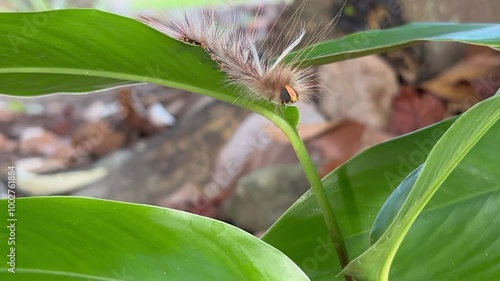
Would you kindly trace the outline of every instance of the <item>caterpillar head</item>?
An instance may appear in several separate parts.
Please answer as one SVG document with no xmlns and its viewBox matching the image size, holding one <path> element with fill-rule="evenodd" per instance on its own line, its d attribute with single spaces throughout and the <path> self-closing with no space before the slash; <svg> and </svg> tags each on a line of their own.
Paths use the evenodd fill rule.
<svg viewBox="0 0 500 281">
<path fill-rule="evenodd" d="M 289 105 L 294 103 L 298 101 L 298 95 L 293 88 L 289 85 L 285 85 L 281 90 L 280 94 L 279 98 L 280 97 L 281 104 L 285 105 Z"/>
</svg>

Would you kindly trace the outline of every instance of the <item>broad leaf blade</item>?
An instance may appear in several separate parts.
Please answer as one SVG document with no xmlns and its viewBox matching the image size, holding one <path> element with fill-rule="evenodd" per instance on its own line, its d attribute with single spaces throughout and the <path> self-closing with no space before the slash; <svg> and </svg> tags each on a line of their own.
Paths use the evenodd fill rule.
<svg viewBox="0 0 500 281">
<path fill-rule="evenodd" d="M 137 82 L 149 82 L 183 89 L 215 97 L 233 103 L 237 98 L 231 89 L 224 87 L 224 77 L 201 49 L 180 43 L 134 20 L 95 10 L 62 10 L 34 13 L 0 13 L 0 81 L 0 93 L 28 96 L 54 92 L 86 91 Z M 306 57 L 302 58 L 306 64 L 322 64 L 380 52 L 420 41 L 457 41 L 494 47 L 500 47 L 500 24 L 466 24 L 420 23 L 387 30 L 361 32 L 340 39 L 310 46 L 315 50 L 302 52 Z M 243 100 L 241 104 L 251 103 L 251 100 Z"/>
<path fill-rule="evenodd" d="M 299 61 L 304 65 L 320 65 L 354 58 L 376 53 L 386 52 L 392 49 L 404 47 L 415 43 L 428 41 L 443 42 L 459 42 L 500 48 L 500 24 L 468 24 L 446 23 L 413 23 L 390 29 L 360 32 L 338 39 L 318 44 L 308 48 L 303 51 L 291 53 L 288 57 L 290 60 Z"/>
<path fill-rule="evenodd" d="M 0 92 L 25 96 L 62 91 L 85 91 L 138 82 L 149 82 L 183 89 L 214 97 L 229 102 L 234 102 L 239 98 L 230 90 L 223 87 L 224 76 L 213 69 L 214 65 L 200 48 L 187 46 L 177 42 L 132 20 L 92 10 L 66 10 L 46 13 L 10 14 L 0 14 Z M 343 228 L 352 249 L 351 257 L 359 254 L 368 247 L 367 233 L 376 213 L 385 199 L 401 180 L 419 164 L 423 162 L 427 154 L 414 154 L 419 148 L 409 140 L 408 148 L 395 148 L 393 155 L 393 148 L 388 148 L 376 158 L 365 158 L 360 162 L 353 162 L 326 179 L 329 187 L 341 185 L 339 193 L 332 192 L 337 209 L 348 210 L 339 216 L 353 220 L 345 220 Z M 275 243 L 288 252 L 301 265 L 308 256 L 318 265 L 311 275 L 330 278 L 339 271 L 331 267 L 334 258 L 328 249 L 326 257 L 315 250 L 319 243 L 315 238 L 327 236 L 320 214 L 308 194 L 302 205 L 310 217 L 304 219 L 312 231 L 306 233 L 301 223 L 293 222 L 289 227 L 305 237 L 299 241 L 300 236 L 283 239 L 289 232 L 274 231 Z M 330 47 L 316 50 L 307 57 L 311 63 L 323 63 L 352 57 L 364 55 L 406 45 L 407 41 L 389 36 L 394 31 L 386 30 L 377 32 L 377 45 L 367 43 L 359 44 L 359 38 L 363 38 L 363 33 L 342 39 L 345 44 L 337 48 L 334 41 Z M 430 40 L 444 41 L 451 40 L 468 41 L 462 36 L 455 37 L 457 31 L 449 30 L 437 37 L 433 30 L 437 24 L 422 30 L 421 36 L 431 36 Z M 258 105 L 250 101 L 243 100 L 241 106 L 260 113 L 271 119 L 282 118 L 274 114 L 274 107 L 269 104 Z M 491 33 L 488 38 L 475 38 L 474 44 L 484 44 L 498 47 L 497 33 Z M 465 25 L 457 29 L 467 28 L 467 37 L 474 29 L 474 25 Z M 385 171 L 398 176 L 386 178 Z M 398 173 L 398 165 L 403 166 L 404 173 Z M 377 169 L 382 158 L 386 162 L 379 165 L 386 170 Z M 409 38 L 411 42 L 427 39 Z M 284 246 L 285 242 L 298 242 L 294 244 Z M 275 229 L 286 221 L 282 219 Z M 374 172 L 362 170 L 373 168 Z M 490 25 L 494 30 L 499 25 Z M 299 243 L 300 247 L 291 249 Z M 65 52 L 67 46 L 71 52 Z M 267 237 L 272 237 L 272 230 Z"/>
<path fill-rule="evenodd" d="M 408 196 L 420 173 L 423 165 L 413 171 L 396 189 L 390 196 L 384 204 L 381 209 L 381 210 L 377 216 L 373 226 L 370 232 L 370 245 L 374 244 L 381 237 L 397 215 L 400 209 L 404 203 Z"/>
<path fill-rule="evenodd" d="M 32 13 L 0 13 L 0 43 L 0 51 L 2 55 L 0 63 L 1 92 L 16 95 L 35 95 L 62 91 L 84 91 L 137 82 L 160 82 L 168 86 L 194 90 L 209 95 L 222 87 L 223 75 L 216 70 L 201 48 L 189 46 L 169 38 L 154 30 L 132 19 L 122 17 L 95 10 L 59 10 L 55 11 Z"/>
<path fill-rule="evenodd" d="M 472 281 L 495 280 L 500 279 L 500 238 L 498 234 L 500 230 L 500 177 L 499 173 L 500 165 L 494 155 L 487 151 L 487 155 L 473 151 L 474 156 L 467 158 L 442 186 L 434 196 L 422 214 L 411 228 L 398 251 L 391 267 L 389 280 L 415 281 L 426 280 L 468 280 Z M 484 139 L 478 145 L 486 145 L 491 148 L 499 143 L 500 139 L 498 133 L 493 141 Z"/>
<path fill-rule="evenodd" d="M 16 217 L 15 240 L 16 274 L 8 272 L 6 240 L 10 232 L 0 231 L 0 241 L 4 241 L 3 253 L 0 257 L 0 280 L 29 280 L 121 280 L 125 281 L 148 280 L 308 280 L 304 273 L 283 254 L 251 235 L 225 223 L 182 212 L 155 207 L 109 201 L 71 197 L 52 197 L 18 199 L 15 207 Z M 1 213 L 0 218 L 6 224 L 7 200 L 0 200 Z"/>
<path fill-rule="evenodd" d="M 356 156 L 328 175 L 322 180 L 332 204 L 346 242 L 350 258 L 352 259 L 364 252 L 369 246 L 368 234 L 378 212 L 389 196 L 403 179 L 423 162 L 434 145 L 450 126 L 454 120 L 449 120 L 436 125 L 373 147 Z M 313 194 L 309 191 L 290 208 L 271 228 L 262 238 L 283 252 L 304 270 L 312 280 L 345 280 L 341 275 L 336 277 L 341 271 L 333 246 L 329 239 L 329 234 L 324 224 L 322 215 Z"/>
<path fill-rule="evenodd" d="M 79 9 L 31 13 L 0 13 L 0 92 L 8 95 L 29 96 L 59 92 L 85 92 L 112 87 L 143 82 L 152 83 L 198 93 L 236 104 L 260 114 L 274 122 L 284 121 L 276 105 L 264 99 L 259 100 L 241 95 L 232 87 L 228 87 L 227 81 L 222 73 L 216 70 L 216 65 L 201 48 L 187 45 L 170 38 L 151 28 L 134 20 L 96 10 Z M 294 128 L 298 120 L 298 115 L 285 118 Z"/>
<path fill-rule="evenodd" d="M 459 164 L 466 163 L 466 156 L 473 157 L 479 153 L 491 153 L 491 149 L 495 149 L 491 145 L 487 147 L 481 146 L 485 142 L 491 144 L 499 142 L 500 138 L 495 139 L 500 128 L 500 97 L 490 99 L 475 106 L 459 118 L 439 141 L 431 152 L 418 178 L 404 203 L 391 224 L 377 242 L 364 253 L 349 264 L 346 269 L 347 273 L 360 280 L 388 280 L 390 267 L 398 248 L 416 219 L 438 189 L 447 184 L 445 182 L 452 173 L 457 173 Z M 476 192 L 450 194 L 446 197 L 448 201 L 466 196 L 470 196 L 481 190 L 496 198 L 500 188 L 498 184 L 492 186 L 488 185 L 485 191 L 483 186 L 475 186 Z M 500 257 L 500 248 L 493 249 L 495 258 Z M 479 172 L 487 168 L 487 166 L 482 165 L 478 167 Z M 498 161 L 494 159 L 493 165 L 498 168 Z M 497 142 L 491 142 L 488 138 L 492 138 Z M 500 174 L 496 173 L 500 179 Z"/>
</svg>

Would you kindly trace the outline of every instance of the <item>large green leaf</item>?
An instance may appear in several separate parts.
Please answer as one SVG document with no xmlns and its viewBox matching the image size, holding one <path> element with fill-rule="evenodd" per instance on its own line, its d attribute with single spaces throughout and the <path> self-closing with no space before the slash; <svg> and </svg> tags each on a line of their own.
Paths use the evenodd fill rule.
<svg viewBox="0 0 500 281">
<path fill-rule="evenodd" d="M 0 93 L 26 96 L 57 92 L 81 92 L 128 84 L 135 82 L 149 82 L 196 92 L 233 103 L 237 98 L 231 88 L 224 87 L 224 78 L 201 48 L 189 46 L 168 38 L 162 34 L 134 20 L 95 10 L 59 10 L 55 11 L 34 13 L 0 13 Z M 361 32 L 341 39 L 319 44 L 312 52 L 304 52 L 307 56 L 305 63 L 326 63 L 384 51 L 391 47 L 398 47 L 421 40 L 442 41 L 459 41 L 496 47 L 500 46 L 499 24 L 448 24 L 430 23 L 428 24 L 415 24 L 388 30 Z M 244 106 L 255 102 L 243 99 L 240 103 Z"/>
<path fill-rule="evenodd" d="M 494 152 L 500 139 L 500 122 L 487 122 L 498 118 L 500 96 L 486 101 L 474 112 L 481 112 L 481 116 L 465 114 L 462 118 L 468 119 L 469 124 L 454 124 L 454 129 L 436 150 L 427 167 L 442 161 L 452 161 L 461 154 L 448 151 L 466 143 L 475 137 L 482 136 L 473 148 L 440 186 L 407 234 L 393 262 L 390 273 L 390 280 L 496 280 L 500 278 L 500 239 L 498 235 L 500 228 L 500 161 Z M 369 234 L 374 218 L 394 188 L 414 169 L 420 166 L 435 143 L 450 124 L 446 122 L 377 146 L 357 156 L 327 176 L 324 182 L 345 236 L 350 258 L 354 259 L 369 248 Z M 311 194 L 307 193 L 286 212 L 282 218 L 264 235 L 263 239 L 273 245 L 293 259 L 314 280 L 330 280 L 341 271 L 332 246 L 328 241 L 328 232 L 321 222 L 321 215 Z M 409 193 L 420 171 L 416 169 L 401 185 L 385 205 L 372 230 L 372 241 L 377 240 L 392 222 L 404 200 Z M 384 259 L 376 254 L 384 250 L 378 244 L 369 251 L 375 254 L 374 259 L 362 259 L 353 264 L 357 267 L 367 265 L 365 276 L 356 276 L 361 280 L 372 278 L 377 275 L 369 270 L 380 268 L 377 263 Z M 481 134 L 480 121 L 492 125 L 486 134 Z M 480 130 L 479 134 L 473 134 L 474 129 Z M 402 227 L 396 223 L 392 227 Z M 342 280 L 341 275 L 335 280 Z"/>
<path fill-rule="evenodd" d="M 454 121 L 450 120 L 399 138 L 381 144 L 367 150 L 353 158 L 325 177 L 323 181 L 346 242 L 350 258 L 352 259 L 359 255 L 369 247 L 369 231 L 380 209 L 389 196 L 402 180 L 417 167 L 423 163 L 434 145 Z M 313 280 L 343 280 L 342 276 L 333 277 L 341 271 L 334 248 L 328 238 L 329 234 L 322 220 L 322 216 L 312 192 L 308 192 L 300 199 L 278 220 L 264 236 L 263 239 L 285 253 L 300 266 L 309 276 Z"/>
<path fill-rule="evenodd" d="M 142 82 L 147 82 L 191 91 L 232 103 L 236 103 L 247 109 L 257 112 L 274 122 L 289 122 L 293 127 L 298 121 L 298 116 L 294 110 L 275 110 L 278 106 L 266 100 L 256 100 L 240 95 L 228 86 L 223 74 L 216 70 L 216 66 L 201 48 L 187 45 L 172 39 L 149 27 L 132 19 L 94 10 L 80 9 L 30 13 L 0 13 L 0 93 L 22 96 L 29 96 L 59 92 L 84 92 Z M 286 116 L 289 111 L 292 116 Z"/>
<path fill-rule="evenodd" d="M 500 161 L 494 152 L 500 140 L 500 97 L 495 97 L 476 105 L 457 120 L 440 140 L 431 152 L 423 168 L 401 207 L 383 233 L 371 247 L 347 266 L 346 272 L 360 280 L 388 280 L 391 264 L 403 240 L 408 241 L 415 248 L 405 247 L 409 252 L 398 254 L 404 261 L 394 264 L 394 268 L 398 273 L 390 280 L 427 280 L 431 277 L 437 280 L 463 278 L 467 280 L 494 280 L 500 278 L 500 265 L 496 262 L 500 257 L 500 218 L 497 214 L 500 210 Z M 425 215 L 423 222 L 413 227 L 414 231 L 411 239 L 406 238 L 408 231 L 432 197 L 434 202 L 428 207 L 439 210 L 431 216 Z M 416 263 L 427 265 L 413 270 L 402 266 Z M 389 204 L 399 204 L 398 196 L 393 196 Z M 442 193 L 434 199 L 433 196 L 438 190 Z M 382 217 L 389 215 L 381 212 Z"/>
<path fill-rule="evenodd" d="M 72 92 L 82 92 L 138 82 L 160 83 L 169 86 L 187 89 L 209 95 L 219 91 L 222 85 L 223 77 L 220 73 L 214 70 L 202 48 L 192 47 L 171 39 L 148 27 L 134 20 L 95 10 L 61 10 L 36 13 L 0 13 L 0 52 L 2 56 L 0 63 L 1 93 L 27 96 L 61 91 Z"/>
<path fill-rule="evenodd" d="M 231 88 L 225 87 L 223 75 L 214 69 L 214 65 L 200 48 L 188 46 L 171 39 L 133 20 L 93 10 L 63 10 L 42 13 L 0 14 L 0 92 L 14 95 L 29 96 L 63 91 L 68 92 L 81 92 L 140 82 L 149 82 L 187 90 L 214 97 L 227 102 L 235 102 L 239 99 L 242 106 L 259 113 L 274 121 L 281 118 L 275 111 L 274 105 L 264 102 L 258 104 L 246 99 L 240 99 Z M 382 153 L 376 153 L 378 148 L 365 152 L 364 156 L 339 169 L 325 180 L 334 199 L 352 258 L 364 251 L 368 246 L 368 230 L 383 202 L 402 179 L 425 160 L 427 152 L 422 152 L 412 137 L 408 137 L 406 147 L 385 148 Z M 453 25 L 427 24 L 423 26 L 409 26 L 398 29 L 361 33 L 336 41 L 323 44 L 308 54 L 307 63 L 315 64 L 335 61 L 382 51 L 421 40 L 444 41 L 455 40 L 498 47 L 498 25 Z M 305 212 L 299 216 L 311 231 L 292 217 L 290 229 L 296 231 L 298 236 L 285 238 L 289 233 L 276 230 L 287 221 L 286 215 L 266 237 L 271 240 L 301 265 L 306 262 L 319 271 L 309 272 L 316 277 L 332 276 L 338 270 L 326 267 L 333 264 L 335 254 L 328 250 L 326 259 L 316 238 L 325 240 L 327 235 L 317 208 L 311 197 L 307 197 L 296 205 L 288 214 L 301 209 Z M 448 124 L 440 124 L 438 136 Z M 288 124 L 294 125 L 296 120 L 286 119 Z M 331 189 L 332 185 L 343 186 L 337 190 Z M 279 240 L 297 243 L 284 245 Z M 371 153 L 376 154 L 379 158 L 370 158 Z M 368 37 L 367 43 L 359 40 Z M 429 135 L 425 135 L 424 140 L 429 140 Z"/>
<path fill-rule="evenodd" d="M 389 29 L 368 31 L 356 33 L 340 39 L 324 42 L 301 51 L 290 54 L 289 58 L 298 60 L 305 65 L 316 65 L 329 63 L 364 56 L 370 54 L 383 52 L 421 42 L 429 41 L 444 42 L 449 42 L 453 41 L 479 45 L 489 46 L 495 48 L 500 48 L 500 24 L 468 24 L 446 23 L 412 23 L 400 27 Z"/>
<path fill-rule="evenodd" d="M 15 217 L 17 221 L 13 222 L 7 221 L 7 200 L 0 200 L 0 220 L 3 224 L 0 236 L 2 253 L 0 257 L 0 280 L 18 281 L 69 280 L 118 280 L 122 281 L 155 280 L 288 280 L 308 280 L 307 276 L 283 254 L 251 235 L 225 223 L 183 212 L 148 206 L 92 199 L 68 197 L 18 199 L 15 203 Z M 9 247 L 15 247 L 15 274 L 8 272 Z M 14 237 L 15 245 L 7 246 L 7 237 L 12 236 L 5 226 L 15 222 Z"/>
<path fill-rule="evenodd" d="M 452 194 L 448 193 L 451 188 L 438 190 L 406 237 L 397 254 L 391 269 L 390 280 L 498 280 L 500 276 L 500 266 L 498 262 L 500 254 L 500 239 L 498 235 L 500 228 L 499 210 L 500 190 L 500 183 L 499 164 L 490 164 L 495 162 L 495 155 L 491 153 L 474 153 L 466 157 L 463 161 L 446 181 L 443 186 L 450 186 L 454 189 Z M 388 213 L 388 208 L 398 210 L 397 201 L 404 201 L 405 196 L 399 197 L 401 191 L 406 192 L 411 190 L 412 184 L 399 187 L 386 203 L 375 221 L 372 233 L 373 239 L 377 239 L 381 232 L 396 215 Z M 498 136 L 489 140 L 483 139 L 480 144 L 490 148 L 498 142 Z M 414 183 L 419 173 L 415 173 L 407 180 Z M 472 172 L 468 171 L 474 166 L 483 168 Z"/>
</svg>

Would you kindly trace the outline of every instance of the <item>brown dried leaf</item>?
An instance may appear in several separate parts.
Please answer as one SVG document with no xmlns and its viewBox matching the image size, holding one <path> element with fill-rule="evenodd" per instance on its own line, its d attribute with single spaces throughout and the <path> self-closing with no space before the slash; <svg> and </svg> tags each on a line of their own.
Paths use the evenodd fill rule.
<svg viewBox="0 0 500 281">
<path fill-rule="evenodd" d="M 76 130 L 72 137 L 72 144 L 74 149 L 80 157 L 90 155 L 100 157 L 117 150 L 122 147 L 125 142 L 125 137 L 123 133 L 115 130 L 106 122 L 101 121 L 97 122 L 88 123 Z"/>
<path fill-rule="evenodd" d="M 198 186 L 193 183 L 188 182 L 180 187 L 173 193 L 168 196 L 163 198 L 156 202 L 159 206 L 181 210 L 209 217 L 216 217 L 216 209 L 214 201 L 209 199 L 203 194 Z"/>
<path fill-rule="evenodd" d="M 54 133 L 46 130 L 40 127 L 25 128 L 21 134 L 19 147 L 22 154 L 27 155 L 36 155 L 51 156 L 58 150 L 63 147 L 68 147 L 71 145 L 65 141 Z"/>
<path fill-rule="evenodd" d="M 401 87 L 401 93 L 395 100 L 393 104 L 393 111 L 391 119 L 390 130 L 391 134 L 399 135 L 407 133 L 432 124 L 441 120 L 442 120 L 446 109 L 444 102 L 430 94 L 426 93 L 417 93 L 416 90 L 408 86 Z"/>
<path fill-rule="evenodd" d="M 421 84 L 421 88 L 432 94 L 445 100 L 455 103 L 463 103 L 470 99 L 475 99 L 477 96 L 477 88 L 478 82 L 482 81 L 493 75 L 500 73 L 500 55 L 497 53 L 484 53 L 484 52 L 463 60 L 437 77 Z"/>
<path fill-rule="evenodd" d="M 312 153 L 319 153 L 321 157 L 321 164 L 318 168 L 320 175 L 323 176 L 327 174 L 332 170 L 340 165 L 357 153 L 362 147 L 362 137 L 365 130 L 366 126 L 356 121 L 345 121 L 321 135 L 309 141 L 308 145 L 311 149 Z"/>
</svg>

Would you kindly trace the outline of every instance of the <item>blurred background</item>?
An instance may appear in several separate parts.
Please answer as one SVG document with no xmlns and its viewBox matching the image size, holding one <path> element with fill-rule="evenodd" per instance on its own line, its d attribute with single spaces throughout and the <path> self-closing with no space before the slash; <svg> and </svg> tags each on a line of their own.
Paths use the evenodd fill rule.
<svg viewBox="0 0 500 281">
<path fill-rule="evenodd" d="M 179 209 L 224 220 L 254 233 L 266 230 L 309 186 L 291 147 L 274 126 L 262 118 L 236 106 L 180 90 L 144 84 L 83 95 L 60 93 L 43 97 L 21 99 L 0 95 L 0 197 L 6 197 L 5 181 L 8 166 L 15 165 L 18 172 L 18 190 L 22 196 L 67 194 L 149 204 Z M 320 100 L 310 104 L 298 104 L 301 114 L 300 132 L 322 177 L 368 147 L 432 124 L 463 112 L 478 102 L 494 94 L 500 86 L 500 54 L 492 49 L 455 43 L 424 43 L 378 55 L 374 55 L 318 67 L 315 71 L 325 87 L 318 95 Z M 344 1 L 327 0 L 291 1 L 253 0 L 223 8 L 223 12 L 237 15 L 243 27 L 256 33 L 259 43 L 280 42 L 285 36 L 280 31 L 293 32 L 288 19 L 297 17 L 304 23 L 309 35 L 314 35 L 338 15 L 335 27 L 324 38 L 329 39 L 364 30 L 389 28 L 417 21 L 496 22 L 500 13 L 500 2 L 492 0 L 446 0 L 442 1 L 380 0 L 347 1 L 343 9 Z M 156 16 L 185 2 L 164 0 L 132 1 L 48 0 L 44 1 L 0 0 L 0 11 L 35 11 L 68 8 L 94 8 L 131 17 L 142 15 Z"/>
</svg>

